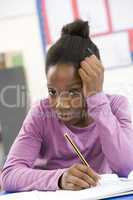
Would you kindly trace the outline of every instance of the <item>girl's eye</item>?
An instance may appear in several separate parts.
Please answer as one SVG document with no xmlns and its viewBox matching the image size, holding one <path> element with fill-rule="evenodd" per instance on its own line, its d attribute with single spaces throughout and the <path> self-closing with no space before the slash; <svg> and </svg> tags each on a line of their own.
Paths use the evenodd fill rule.
<svg viewBox="0 0 133 200">
<path fill-rule="evenodd" d="M 70 89 L 69 94 L 71 97 L 79 96 L 80 94 L 81 93 L 77 90 L 71 90 Z"/>
<path fill-rule="evenodd" d="M 49 89 L 48 92 L 50 96 L 56 96 L 57 94 L 56 90 L 52 89 Z"/>
</svg>

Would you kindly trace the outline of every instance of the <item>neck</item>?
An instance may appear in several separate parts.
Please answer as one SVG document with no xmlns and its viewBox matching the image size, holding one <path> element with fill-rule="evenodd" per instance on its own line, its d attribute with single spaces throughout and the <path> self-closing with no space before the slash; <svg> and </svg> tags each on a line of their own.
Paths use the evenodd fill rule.
<svg viewBox="0 0 133 200">
<path fill-rule="evenodd" d="M 76 123 L 75 126 L 80 127 L 85 127 L 90 125 L 94 120 L 89 116 L 87 115 L 89 114 L 86 115 L 82 118 L 79 120 L 80 121 Z"/>
</svg>

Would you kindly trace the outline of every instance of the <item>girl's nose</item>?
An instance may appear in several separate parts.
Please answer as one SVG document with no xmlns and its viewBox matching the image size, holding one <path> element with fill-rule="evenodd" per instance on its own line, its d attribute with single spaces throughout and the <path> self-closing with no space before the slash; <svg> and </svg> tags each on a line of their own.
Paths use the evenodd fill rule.
<svg viewBox="0 0 133 200">
<path fill-rule="evenodd" d="M 71 107 L 70 98 L 68 97 L 60 97 L 60 95 L 57 99 L 57 101 L 56 108 L 61 109 L 59 108 L 69 109 Z"/>
</svg>

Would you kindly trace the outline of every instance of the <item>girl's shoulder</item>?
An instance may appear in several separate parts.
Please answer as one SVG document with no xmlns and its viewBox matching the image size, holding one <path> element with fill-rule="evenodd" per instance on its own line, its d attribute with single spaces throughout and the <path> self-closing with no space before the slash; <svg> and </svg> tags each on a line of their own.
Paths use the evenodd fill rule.
<svg viewBox="0 0 133 200">
<path fill-rule="evenodd" d="M 110 106 L 112 110 L 114 113 L 119 109 L 120 111 L 120 108 L 125 109 L 129 109 L 129 102 L 127 97 L 123 95 L 118 95 L 114 94 L 110 95 L 111 94 L 106 94 L 107 97 L 110 103 Z"/>
<path fill-rule="evenodd" d="M 107 97 L 111 105 L 116 104 L 120 104 L 124 102 L 128 102 L 128 98 L 127 97 L 123 95 L 111 94 L 106 94 Z"/>
<path fill-rule="evenodd" d="M 51 110 L 49 103 L 49 102 L 48 98 L 45 98 L 41 99 L 33 103 L 30 110 L 32 110 L 40 112 L 46 112 L 47 110 Z"/>
<path fill-rule="evenodd" d="M 39 100 L 33 103 L 30 108 L 27 114 L 26 119 L 28 118 L 29 119 L 34 119 L 32 118 L 37 119 L 43 119 L 45 117 L 46 113 L 50 112 L 51 109 L 49 105 L 48 98 L 44 98 L 44 99 Z"/>
</svg>

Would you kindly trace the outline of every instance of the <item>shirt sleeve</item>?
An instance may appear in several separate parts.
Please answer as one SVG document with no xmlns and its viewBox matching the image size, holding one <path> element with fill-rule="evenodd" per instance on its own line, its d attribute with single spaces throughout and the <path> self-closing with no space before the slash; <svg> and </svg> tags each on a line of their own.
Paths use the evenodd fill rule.
<svg viewBox="0 0 133 200">
<path fill-rule="evenodd" d="M 68 169 L 43 170 L 34 169 L 33 166 L 34 163 L 39 154 L 43 138 L 42 133 L 46 132 L 43 129 L 42 123 L 45 121 L 42 122 L 41 111 L 40 113 L 39 106 L 34 106 L 28 114 L 16 139 L 10 150 L 10 151 L 1 174 L 1 184 L 4 190 L 7 191 L 27 191 L 31 190 L 54 191 L 58 189 L 59 189 L 58 184 L 58 180 L 62 173 Z"/>
<path fill-rule="evenodd" d="M 123 96 L 116 96 L 115 100 L 113 101 L 111 105 L 109 100 L 107 96 L 102 92 L 93 96 L 87 97 L 87 102 L 88 112 L 91 117 L 96 121 L 98 133 L 102 147 L 102 150 L 106 157 L 113 171 L 117 173 L 118 175 L 123 176 L 127 176 L 129 172 L 133 169 L 133 131 L 130 111 L 129 109 L 129 105 L 127 99 Z"/>
</svg>

